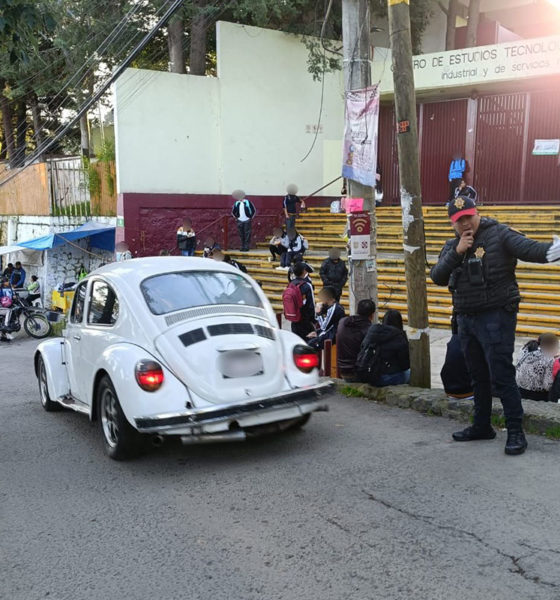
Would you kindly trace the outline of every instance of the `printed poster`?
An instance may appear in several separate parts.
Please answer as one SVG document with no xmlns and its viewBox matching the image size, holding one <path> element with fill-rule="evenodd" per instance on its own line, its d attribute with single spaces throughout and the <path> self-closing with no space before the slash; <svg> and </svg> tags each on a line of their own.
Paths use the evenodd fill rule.
<svg viewBox="0 0 560 600">
<path fill-rule="evenodd" d="M 346 178 L 371 187 L 375 187 L 375 181 L 377 162 L 379 99 L 379 91 L 378 86 L 372 86 L 364 89 L 348 92 L 346 96 L 346 115 L 343 148 L 343 156 L 342 175 Z"/>
</svg>

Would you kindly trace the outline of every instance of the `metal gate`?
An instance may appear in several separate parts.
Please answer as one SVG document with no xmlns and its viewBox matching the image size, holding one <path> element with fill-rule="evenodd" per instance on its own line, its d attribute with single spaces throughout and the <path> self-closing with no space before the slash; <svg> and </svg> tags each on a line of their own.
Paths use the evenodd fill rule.
<svg viewBox="0 0 560 600">
<path fill-rule="evenodd" d="M 419 125 L 421 134 L 421 179 L 423 203 L 444 205 L 449 198 L 450 190 L 448 180 L 449 165 L 455 153 L 465 156 L 465 138 L 467 115 L 467 100 L 462 100 L 428 103 L 423 104 L 421 113 L 422 119 Z"/>
<path fill-rule="evenodd" d="M 88 178 L 80 157 L 52 159 L 46 160 L 49 177 L 49 191 L 51 202 L 51 208 L 53 216 L 88 216 L 90 212 L 90 198 Z"/>
<path fill-rule="evenodd" d="M 479 98 L 476 140 L 476 152 L 474 185 L 477 190 L 479 201 L 490 204 L 513 204 L 519 202 L 522 180 L 522 165 L 526 116 L 527 93 L 486 96 Z"/>
<path fill-rule="evenodd" d="M 522 203 L 529 204 L 559 203 L 560 199 L 560 165 L 559 156 L 533 156 L 534 139 L 560 139 L 560 96 L 551 90 L 544 92 L 534 92 L 530 94 L 529 120 L 525 160 L 525 172 Z"/>
</svg>

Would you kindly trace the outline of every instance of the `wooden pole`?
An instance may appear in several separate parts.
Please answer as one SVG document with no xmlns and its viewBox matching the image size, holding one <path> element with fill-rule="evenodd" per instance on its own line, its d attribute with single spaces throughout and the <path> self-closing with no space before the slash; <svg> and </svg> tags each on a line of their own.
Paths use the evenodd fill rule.
<svg viewBox="0 0 560 600">
<path fill-rule="evenodd" d="M 370 27 L 370 13 L 368 0 L 343 0 L 342 11 L 344 71 L 345 87 L 346 92 L 366 88 L 371 84 Z M 369 213 L 371 225 L 370 242 L 370 260 L 361 260 L 351 261 L 350 278 L 350 307 L 351 313 L 355 313 L 358 302 L 363 299 L 371 299 L 377 303 L 378 290 L 377 285 L 377 274 L 376 223 L 374 193 L 373 188 L 354 181 L 348 180 L 348 196 L 364 198 L 364 211 Z"/>
<path fill-rule="evenodd" d="M 409 7 L 408 0 L 388 0 L 389 23 L 392 57 L 397 134 L 403 228 L 404 256 L 406 278 L 411 367 L 411 385 L 429 388 L 431 379 L 430 372 L 430 356 L 428 310 L 425 268 L 426 268 L 426 253 L 420 179 L 418 145 L 418 133 L 411 44 Z"/>
</svg>

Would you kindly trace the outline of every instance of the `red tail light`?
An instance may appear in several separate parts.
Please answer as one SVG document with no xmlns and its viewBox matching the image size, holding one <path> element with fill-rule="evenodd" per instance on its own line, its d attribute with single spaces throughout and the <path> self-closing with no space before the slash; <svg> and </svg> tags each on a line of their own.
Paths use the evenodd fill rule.
<svg viewBox="0 0 560 600">
<path fill-rule="evenodd" d="M 162 367 L 157 362 L 149 360 L 140 360 L 135 367 L 135 375 L 137 383 L 144 391 L 153 392 L 159 389 L 163 383 L 164 379 L 164 375 Z"/>
<path fill-rule="evenodd" d="M 319 357 L 315 350 L 310 347 L 301 345 L 303 346 L 295 346 L 293 353 L 294 363 L 299 370 L 305 373 L 310 373 L 314 369 L 319 367 Z"/>
</svg>

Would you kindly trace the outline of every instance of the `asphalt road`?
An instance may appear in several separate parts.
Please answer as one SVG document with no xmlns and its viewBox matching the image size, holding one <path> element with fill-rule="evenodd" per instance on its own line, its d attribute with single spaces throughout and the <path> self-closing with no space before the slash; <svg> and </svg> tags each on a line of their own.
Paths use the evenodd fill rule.
<svg viewBox="0 0 560 600">
<path fill-rule="evenodd" d="M 353 600 L 560 599 L 560 443 L 530 436 L 530 450 L 522 458 L 503 455 L 504 433 L 495 441 L 459 445 L 449 441 L 455 422 L 342 397 L 331 400 L 331 412 L 316 414 L 304 431 L 257 442 L 195 447 L 165 446 L 134 462 L 115 463 L 104 456 L 98 428 L 73 412 L 47 413 L 40 407 L 31 362 L 35 342 L 21 339 L 10 346 L 0 345 L 1 383 L 0 560 L 0 597 L 7 600 L 174 599 L 205 600 Z"/>
</svg>

